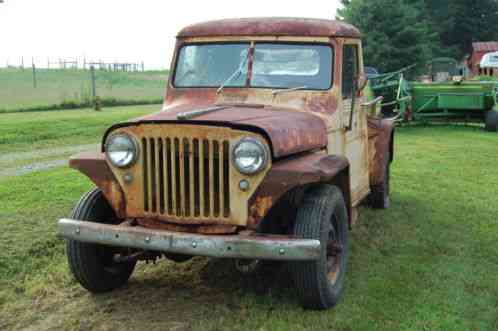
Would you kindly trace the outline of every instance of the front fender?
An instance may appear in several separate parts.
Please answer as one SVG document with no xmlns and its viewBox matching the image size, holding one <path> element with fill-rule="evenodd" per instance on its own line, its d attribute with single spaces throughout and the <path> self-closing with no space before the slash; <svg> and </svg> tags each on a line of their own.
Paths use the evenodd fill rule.
<svg viewBox="0 0 498 331">
<path fill-rule="evenodd" d="M 79 171 L 88 177 L 97 187 L 101 189 L 105 197 L 115 212 L 118 218 L 125 218 L 126 204 L 124 194 L 121 187 L 108 165 L 103 153 L 91 152 L 85 152 L 72 156 L 69 161 L 69 165 L 70 167 Z"/>
<path fill-rule="evenodd" d="M 249 212 L 248 227 L 252 229 L 257 229 L 262 221 L 269 212 L 285 194 L 292 191 L 297 188 L 319 183 L 332 183 L 339 186 L 343 191 L 345 202 L 351 216 L 351 199 L 349 175 L 349 162 L 346 157 L 335 155 L 328 155 L 320 153 L 314 153 L 283 160 L 274 163 L 271 170 L 267 174 L 265 178 L 249 202 Z"/>
</svg>

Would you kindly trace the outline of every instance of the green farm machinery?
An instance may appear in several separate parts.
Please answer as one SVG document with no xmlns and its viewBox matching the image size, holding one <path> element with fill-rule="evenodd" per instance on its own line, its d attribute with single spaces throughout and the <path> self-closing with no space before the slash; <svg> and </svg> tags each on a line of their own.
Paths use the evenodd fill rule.
<svg viewBox="0 0 498 331">
<path fill-rule="evenodd" d="M 464 81 L 460 76 L 452 76 L 451 80 L 432 82 L 434 75 L 421 82 L 408 81 L 404 74 L 414 66 L 411 66 L 395 72 L 376 76 L 370 79 L 370 87 L 375 98 L 383 97 L 382 106 L 382 114 L 386 117 L 395 117 L 401 121 L 430 121 L 440 119 L 484 122 L 486 131 L 498 132 L 498 113 L 495 109 L 496 103 L 496 82 L 472 81 Z"/>
</svg>

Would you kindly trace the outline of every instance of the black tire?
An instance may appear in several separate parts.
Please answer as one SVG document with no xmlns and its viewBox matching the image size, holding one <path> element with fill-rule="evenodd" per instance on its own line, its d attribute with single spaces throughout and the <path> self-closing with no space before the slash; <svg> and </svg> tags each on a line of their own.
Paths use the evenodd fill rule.
<svg viewBox="0 0 498 331">
<path fill-rule="evenodd" d="M 183 263 L 188 261 L 192 259 L 194 257 L 190 255 L 179 254 L 173 253 L 163 253 L 163 254 L 167 259 L 177 263 Z"/>
<path fill-rule="evenodd" d="M 118 263 L 113 260 L 114 255 L 126 253 L 126 250 L 114 247 L 85 243 L 72 240 L 68 240 L 66 246 L 69 266 L 72 273 L 78 282 L 89 291 L 95 293 L 107 292 L 120 287 L 126 284 L 135 267 L 136 262 L 122 262 Z M 74 209 L 71 216 L 73 219 L 92 222 L 102 222 L 108 224 L 114 224 L 118 221 L 114 212 L 103 195 L 100 189 L 93 189 L 82 197 Z"/>
<path fill-rule="evenodd" d="M 294 228 L 294 235 L 300 238 L 320 240 L 322 244 L 320 258 L 315 261 L 291 263 L 291 271 L 295 286 L 301 302 L 306 309 L 323 310 L 331 308 L 338 303 L 343 293 L 348 254 L 348 218 L 347 211 L 341 189 L 331 185 L 322 185 L 307 193 L 297 213 Z"/>
<path fill-rule="evenodd" d="M 390 206 L 390 153 L 387 153 L 386 157 L 386 161 L 384 167 L 384 180 L 380 184 L 372 186 L 370 195 L 369 196 L 369 201 L 372 208 L 377 209 L 388 209 Z"/>
<path fill-rule="evenodd" d="M 486 112 L 485 117 L 485 130 L 489 132 L 498 132 L 498 111 L 494 110 L 490 110 Z"/>
</svg>

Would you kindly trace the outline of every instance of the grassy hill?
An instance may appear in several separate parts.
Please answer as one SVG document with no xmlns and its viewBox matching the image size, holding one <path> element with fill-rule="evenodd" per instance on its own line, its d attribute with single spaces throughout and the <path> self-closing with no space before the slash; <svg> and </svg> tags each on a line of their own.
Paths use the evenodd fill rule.
<svg viewBox="0 0 498 331">
<path fill-rule="evenodd" d="M 73 69 L 65 70 L 52 70 L 42 69 L 36 70 L 36 89 L 33 85 L 33 74 L 31 69 L 12 69 L 0 69 L 0 112 L 27 110 L 38 110 L 58 108 L 76 108 L 91 104 L 92 98 L 90 71 Z M 163 96 L 168 75 L 168 71 L 122 72 L 97 71 L 96 75 L 97 95 L 108 105 L 150 103 L 160 103 Z"/>
</svg>

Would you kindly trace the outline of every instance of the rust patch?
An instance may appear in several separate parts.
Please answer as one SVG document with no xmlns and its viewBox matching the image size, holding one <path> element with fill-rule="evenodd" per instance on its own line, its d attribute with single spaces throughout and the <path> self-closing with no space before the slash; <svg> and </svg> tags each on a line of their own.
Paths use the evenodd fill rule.
<svg viewBox="0 0 498 331">
<path fill-rule="evenodd" d="M 209 234 L 232 234 L 237 232 L 237 227 L 228 225 L 182 225 L 169 223 L 161 220 L 142 218 L 137 219 L 137 223 L 142 226 L 146 228 L 159 230 L 163 230 L 188 233 Z"/>
<path fill-rule="evenodd" d="M 251 205 L 249 209 L 248 222 L 248 226 L 251 228 L 255 228 L 259 223 L 266 215 L 273 205 L 273 197 L 271 196 L 263 197 L 265 196 L 257 196 L 255 200 Z"/>
<path fill-rule="evenodd" d="M 257 229 L 258 225 L 267 214 L 270 209 L 288 192 L 298 187 L 321 182 L 333 182 L 342 171 L 348 168 L 349 164 L 346 158 L 339 156 L 327 155 L 319 153 L 313 153 L 282 161 L 275 163 L 253 196 L 250 201 L 250 217 L 248 223 L 249 229 Z M 349 177 L 346 176 L 336 183 L 343 189 L 344 196 L 349 211 L 351 204 L 351 198 L 349 188 Z"/>
<path fill-rule="evenodd" d="M 377 185 L 383 182 L 385 178 L 385 167 L 390 161 L 389 152 L 391 141 L 391 137 L 394 127 L 394 121 L 384 119 L 384 120 L 373 118 L 368 118 L 368 132 L 369 154 L 369 163 L 370 185 L 373 186 Z"/>
<path fill-rule="evenodd" d="M 70 157 L 69 164 L 70 167 L 79 171 L 84 174 L 100 188 L 109 203 L 115 212 L 118 218 L 124 218 L 126 214 L 126 203 L 122 189 L 114 175 L 110 169 L 106 161 L 103 153 L 85 152 Z"/>
<path fill-rule="evenodd" d="M 183 104 L 176 106 L 170 106 L 164 111 L 137 119 L 129 122 L 129 125 L 136 125 L 142 123 L 155 123 L 168 122 L 181 124 L 188 123 L 200 125 L 211 124 L 215 125 L 219 124 L 241 130 L 252 128 L 257 131 L 263 131 L 270 141 L 274 157 L 277 158 L 315 149 L 325 148 L 327 144 L 327 129 L 324 119 L 310 113 L 291 111 L 267 106 L 259 107 L 243 105 L 237 106 L 232 105 L 218 111 L 201 115 L 190 121 L 178 121 L 177 116 L 182 113 L 201 109 L 198 104 L 188 106 Z M 120 127 L 126 126 L 126 122 L 118 125 Z M 116 127 L 112 127 L 108 132 L 112 131 Z"/>
<path fill-rule="evenodd" d="M 323 19 L 293 18 L 241 18 L 239 19 L 228 19 L 205 22 L 191 25 L 183 29 L 178 33 L 178 37 L 197 37 L 220 36 L 301 36 L 345 37 L 360 38 L 360 32 L 353 26 L 343 22 Z"/>
</svg>

